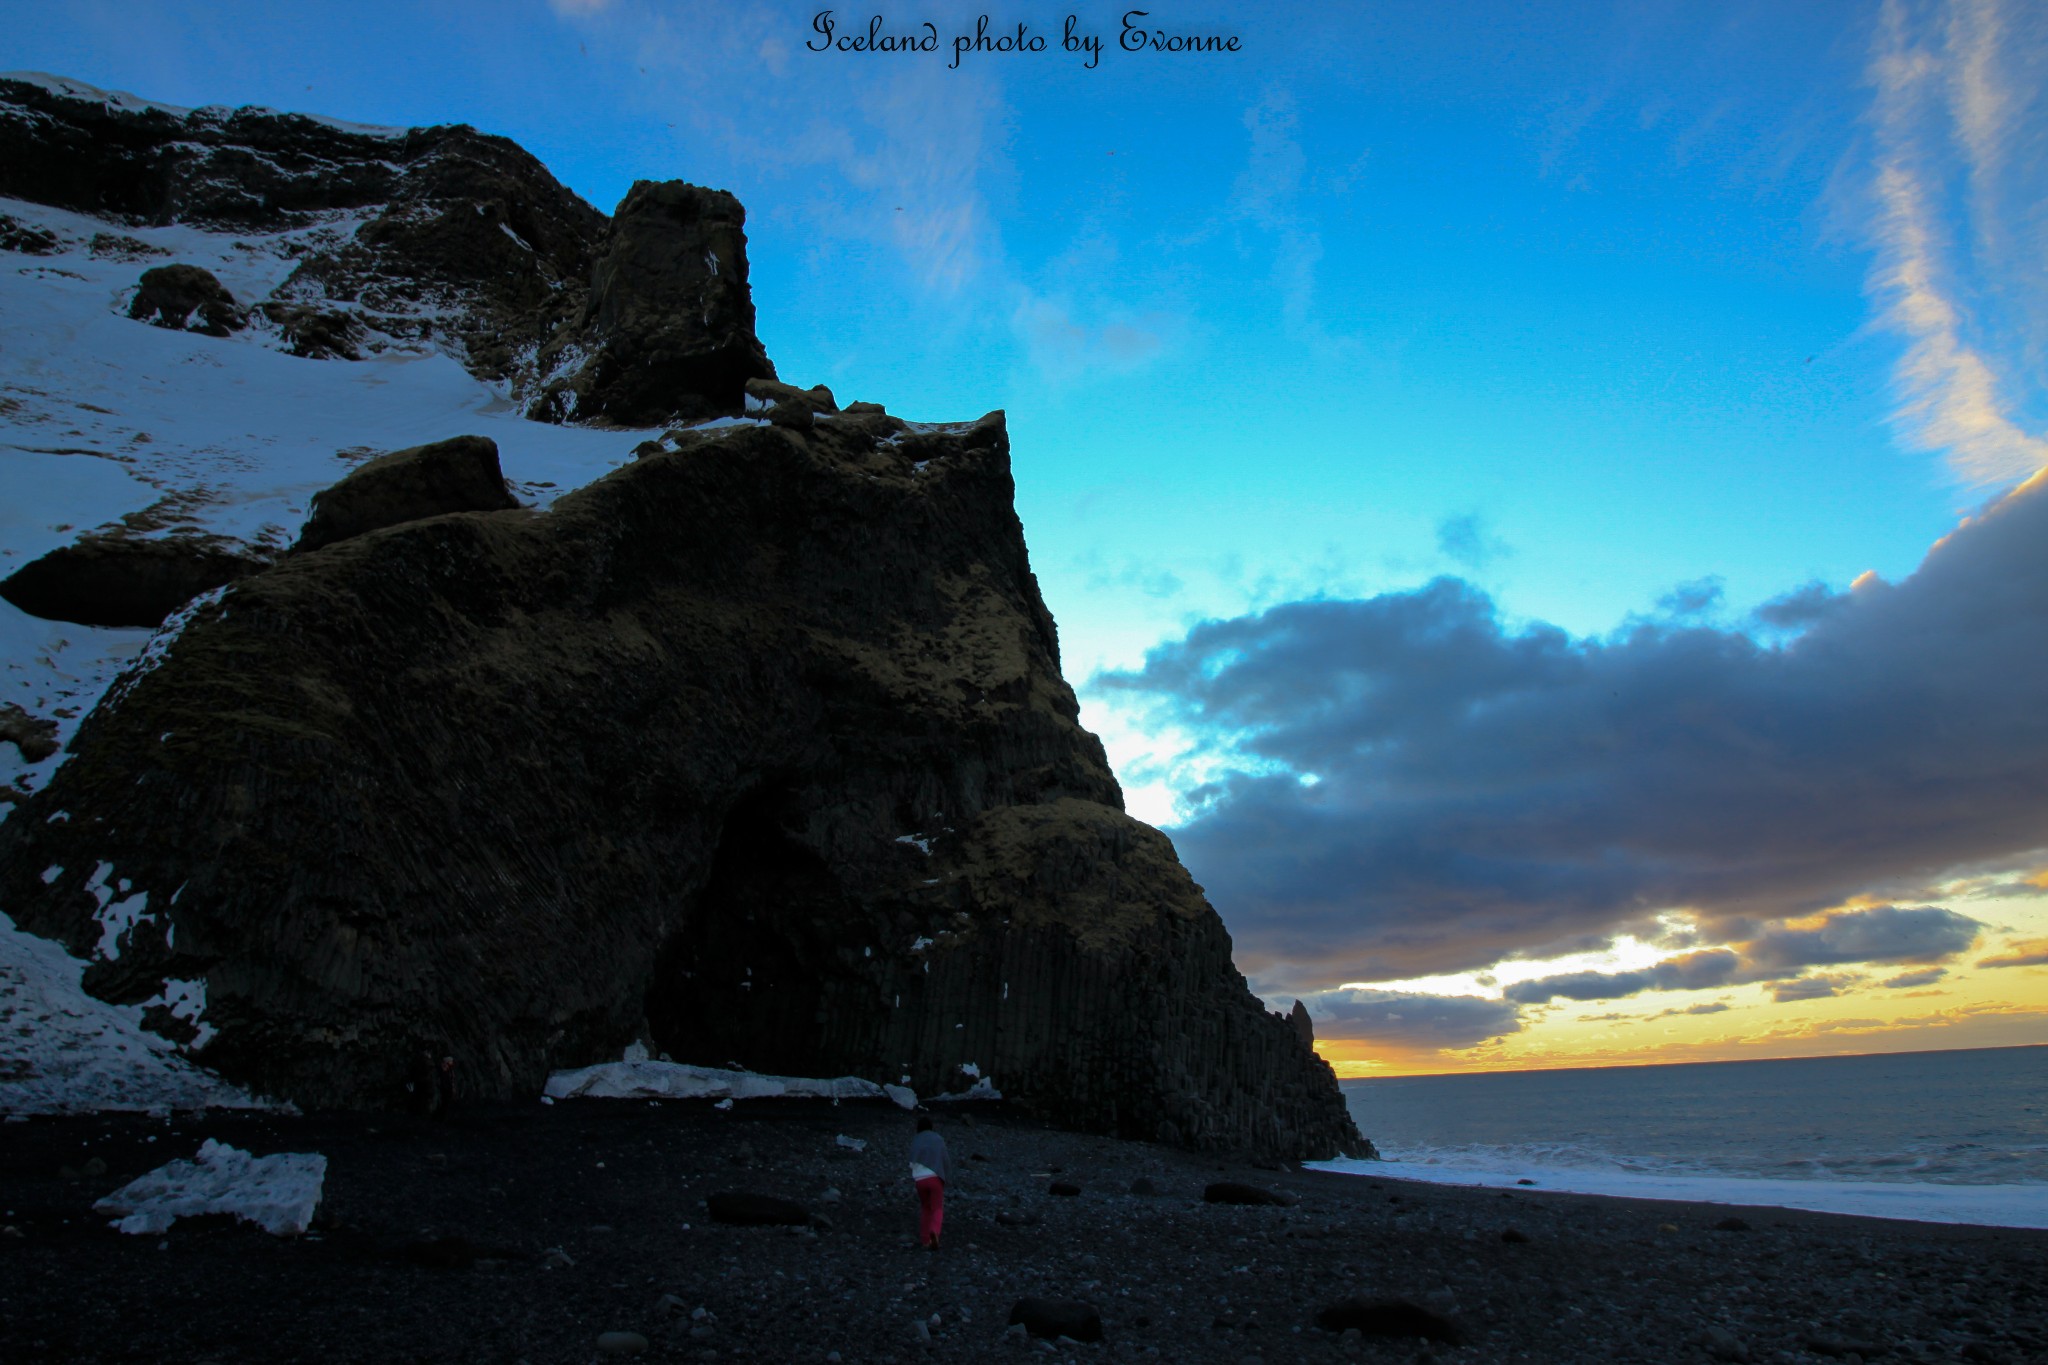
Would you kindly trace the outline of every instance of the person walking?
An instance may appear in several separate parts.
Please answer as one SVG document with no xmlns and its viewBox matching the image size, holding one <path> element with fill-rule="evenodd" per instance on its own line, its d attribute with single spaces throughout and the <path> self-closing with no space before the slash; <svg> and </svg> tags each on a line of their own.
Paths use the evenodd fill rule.
<svg viewBox="0 0 2048 1365">
<path fill-rule="evenodd" d="M 950 1162 L 944 1138 L 935 1131 L 930 1116 L 919 1116 L 910 1149 L 911 1172 L 918 1199 L 920 1219 L 919 1228 L 920 1245 L 931 1250 L 939 1249 L 943 1219 L 945 1186 L 950 1177 Z"/>
</svg>

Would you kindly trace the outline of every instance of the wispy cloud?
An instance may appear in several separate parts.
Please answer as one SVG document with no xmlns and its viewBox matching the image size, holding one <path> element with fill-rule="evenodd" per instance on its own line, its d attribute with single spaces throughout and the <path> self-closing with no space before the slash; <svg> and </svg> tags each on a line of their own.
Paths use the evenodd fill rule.
<svg viewBox="0 0 2048 1365">
<path fill-rule="evenodd" d="M 1875 152 L 1872 235 L 1878 254 L 1871 281 L 1886 323 L 1904 337 L 1907 346 L 1895 369 L 1900 427 L 1917 447 L 1944 452 L 1958 477 L 1980 486 L 2016 481 L 2048 465 L 2048 439 L 2026 429 L 2018 415 L 2027 404 L 2028 338 L 2048 327 L 2048 296 L 2039 267 L 2040 215 L 2048 126 L 2035 79 L 2021 86 L 2014 69 L 2039 65 L 2048 48 L 2040 23 L 2016 23 L 1998 0 L 1950 0 L 1928 17 L 1888 0 L 1880 19 L 1869 71 Z M 1989 318 L 2011 321 L 2010 338 L 1985 323 Z"/>
</svg>

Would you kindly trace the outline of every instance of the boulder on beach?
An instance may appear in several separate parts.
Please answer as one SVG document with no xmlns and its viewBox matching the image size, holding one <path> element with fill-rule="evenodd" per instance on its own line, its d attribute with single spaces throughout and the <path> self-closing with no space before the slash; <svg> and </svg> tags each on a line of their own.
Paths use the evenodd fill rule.
<svg viewBox="0 0 2048 1365">
<path fill-rule="evenodd" d="M 737 1226 L 810 1226 L 817 1220 L 809 1210 L 797 1202 L 779 1197 L 744 1191 L 724 1191 L 711 1194 L 706 1201 L 707 1210 L 714 1221 Z"/>
<path fill-rule="evenodd" d="M 1214 1182 L 1206 1186 L 1203 1197 L 1206 1203 L 1251 1206 L 1289 1206 L 1295 1201 L 1283 1194 L 1257 1186 L 1239 1182 Z"/>
<path fill-rule="evenodd" d="M 1402 1299 L 1373 1299 L 1350 1297 L 1331 1304 L 1318 1312 L 1314 1321 L 1319 1328 L 1336 1334 L 1353 1328 L 1367 1336 L 1398 1338 L 1420 1338 L 1448 1345 L 1462 1344 L 1464 1334 L 1457 1324 L 1443 1314 Z"/>
<path fill-rule="evenodd" d="M 1091 1302 L 1027 1297 L 1017 1301 L 1010 1314 L 1009 1324 L 1023 1326 L 1030 1336 L 1048 1340 L 1065 1337 L 1084 1344 L 1103 1340 L 1103 1326 L 1099 1310 Z"/>
</svg>

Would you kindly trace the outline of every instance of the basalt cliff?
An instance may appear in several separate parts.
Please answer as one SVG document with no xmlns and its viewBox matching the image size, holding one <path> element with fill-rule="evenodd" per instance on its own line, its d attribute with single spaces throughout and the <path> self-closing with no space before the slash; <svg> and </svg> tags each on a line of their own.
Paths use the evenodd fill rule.
<svg viewBox="0 0 2048 1365">
<path fill-rule="evenodd" d="M 176 111 L 44 81 L 0 83 L 0 194 L 132 224 L 304 227 L 305 258 L 270 298 L 229 298 L 214 320 L 275 331 L 308 364 L 342 365 L 379 347 L 435 344 L 511 391 L 534 419 L 651 427 L 632 462 L 539 508 L 507 496 L 492 442 L 471 436 L 368 462 L 319 498 L 298 541 L 182 606 L 68 740 L 68 758 L 0 824 L 0 909 L 87 960 L 86 989 L 107 1001 L 149 1003 L 148 1024 L 227 1077 L 308 1107 L 393 1105 L 420 1045 L 451 1053 L 472 1096 L 534 1095 L 552 1070 L 612 1058 L 636 1040 L 685 1062 L 909 1083 L 928 1095 L 988 1076 L 1010 1100 L 1064 1126 L 1205 1148 L 1302 1158 L 1363 1149 L 1328 1069 L 1293 1022 L 1263 1009 L 1232 965 L 1230 937 L 1163 835 L 1128 816 L 1099 742 L 1081 727 L 1017 518 L 1004 419 L 925 425 L 778 384 L 754 331 L 741 208 L 730 195 L 678 183 L 637 185 L 611 218 L 584 205 L 513 144 L 465 129 L 365 130 L 261 111 Z M 34 230 L 0 221 L 0 249 L 33 256 Z M 295 348 L 292 329 L 343 343 Z"/>
</svg>

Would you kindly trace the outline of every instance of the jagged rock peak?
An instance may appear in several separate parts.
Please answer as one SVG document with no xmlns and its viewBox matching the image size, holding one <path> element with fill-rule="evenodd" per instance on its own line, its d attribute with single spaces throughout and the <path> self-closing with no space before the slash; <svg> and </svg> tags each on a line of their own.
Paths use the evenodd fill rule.
<svg viewBox="0 0 2048 1365">
<path fill-rule="evenodd" d="M 179 108 L 36 73 L 0 75 L 0 195 L 135 224 L 184 224 L 238 235 L 269 234 L 298 264 L 268 298 L 231 301 L 279 331 L 295 355 L 336 360 L 394 350 L 447 350 L 485 381 L 504 383 L 534 418 L 645 426 L 741 411 L 746 379 L 775 377 L 754 330 L 742 209 L 730 194 L 675 182 L 635 184 L 613 220 L 586 204 L 514 142 L 461 124 L 397 130 L 261 109 Z M 26 249 L 40 244 L 15 231 Z"/>
</svg>

